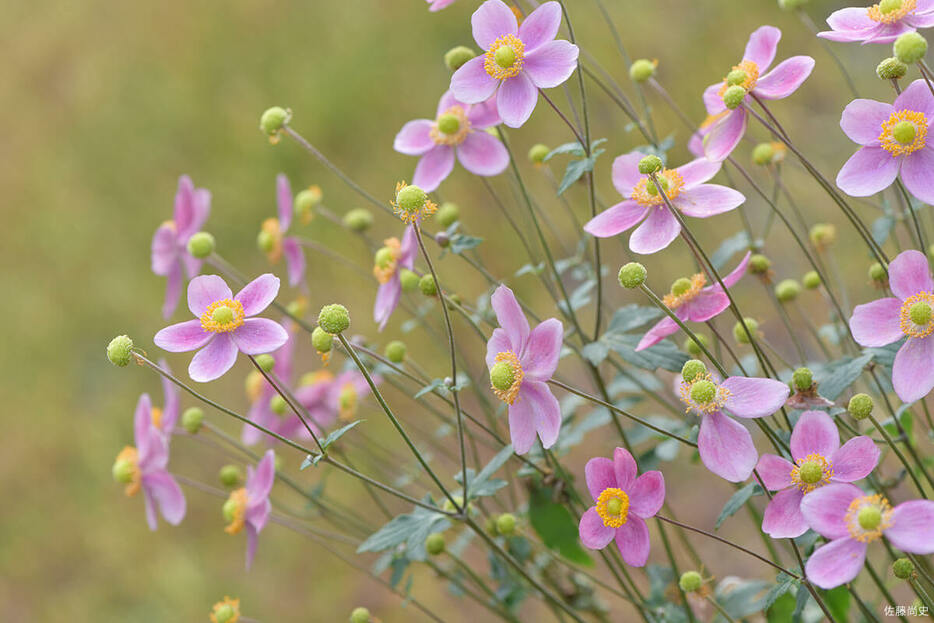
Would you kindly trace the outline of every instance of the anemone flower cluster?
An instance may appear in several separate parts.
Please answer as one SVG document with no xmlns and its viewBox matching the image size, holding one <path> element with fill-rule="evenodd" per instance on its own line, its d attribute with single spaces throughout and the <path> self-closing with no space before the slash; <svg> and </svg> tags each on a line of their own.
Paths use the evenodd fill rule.
<svg viewBox="0 0 934 623">
<path fill-rule="evenodd" d="M 275 473 L 275 453 L 270 448 L 255 467 L 248 466 L 245 486 L 232 491 L 222 508 L 224 518 L 227 523 L 223 531 L 234 536 L 245 529 L 247 538 L 246 561 L 246 569 L 250 568 L 255 555 L 259 534 L 265 526 L 271 511 L 269 496 L 274 483 Z"/>
<path fill-rule="evenodd" d="M 284 174 L 279 174 L 276 179 L 276 191 L 277 217 L 269 218 L 262 223 L 259 239 L 259 244 L 266 254 L 270 263 L 275 264 L 284 256 L 286 261 L 289 284 L 294 287 L 300 284 L 304 281 L 306 262 L 303 249 L 297 238 L 286 236 L 292 222 L 294 209 L 293 205 L 294 201 L 289 180 Z"/>
</svg>

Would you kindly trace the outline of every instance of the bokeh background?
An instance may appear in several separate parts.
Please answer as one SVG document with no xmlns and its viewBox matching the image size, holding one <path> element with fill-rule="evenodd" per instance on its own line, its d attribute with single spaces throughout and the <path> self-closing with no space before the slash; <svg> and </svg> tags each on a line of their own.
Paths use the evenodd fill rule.
<svg viewBox="0 0 934 623">
<path fill-rule="evenodd" d="M 126 499 L 109 474 L 114 455 L 132 439 L 132 411 L 139 392 L 161 395 L 157 378 L 142 368 L 115 369 L 103 356 L 110 337 L 127 332 L 152 355 L 151 337 L 163 324 L 159 313 L 164 283 L 149 272 L 149 242 L 155 227 L 170 217 L 177 176 L 185 172 L 214 195 L 209 225 L 223 255 L 247 273 L 269 270 L 254 241 L 261 220 L 274 214 L 274 175 L 286 171 L 296 188 L 319 183 L 327 206 L 339 215 L 363 203 L 292 141 L 271 146 L 257 129 L 259 114 L 271 104 L 292 107 L 295 127 L 371 193 L 389 200 L 396 180 L 410 177 L 415 161 L 392 152 L 393 135 L 408 119 L 431 116 L 449 78 L 441 55 L 456 44 L 472 45 L 468 19 L 478 0 L 462 0 L 439 14 L 430 14 L 422 0 L 288 1 L 252 0 L 140 3 L 37 1 L 0 3 L 1 91 L 5 122 L 0 137 L 0 186 L 4 200 L 0 253 L 4 337 L 0 355 L 0 393 L 3 397 L 3 450 L 0 455 L 0 619 L 11 621 L 205 621 L 211 604 L 225 594 L 240 596 L 246 613 L 263 621 L 339 621 L 356 605 L 366 604 L 386 622 L 418 620 L 398 599 L 295 534 L 274 525 L 264 531 L 253 572 L 243 572 L 243 540 L 223 534 L 219 501 L 187 488 L 189 514 L 182 526 L 149 533 L 139 498 Z M 703 119 L 700 92 L 738 61 L 749 32 L 765 22 L 785 30 L 778 58 L 807 53 L 819 61 L 812 77 L 795 97 L 773 107 L 824 172 L 832 176 L 852 148 L 838 128 L 839 112 L 851 96 L 831 58 L 796 15 L 780 11 L 775 1 L 669 0 L 641 3 L 605 0 L 630 56 L 659 59 L 659 79 L 693 119 Z M 443 189 L 443 198 L 459 203 L 465 228 L 487 239 L 479 251 L 495 274 L 508 275 L 526 261 L 481 187 L 458 167 Z M 354 328 L 378 345 L 400 335 L 401 314 L 380 337 L 369 320 L 373 294 L 370 283 L 319 256 L 309 255 L 309 297 L 312 309 L 338 299 L 354 311 Z M 732 489 L 684 464 L 669 475 L 669 500 L 696 524 L 709 526 Z M 611 158 L 643 143 L 612 104 L 588 82 L 594 136 L 609 139 L 597 169 L 601 197 L 612 203 L 617 196 L 608 182 Z M 865 282 L 866 257 L 825 197 L 805 180 L 796 188 L 808 219 L 837 222 L 842 240 L 839 262 L 861 298 L 872 296 Z M 580 42 L 633 95 L 624 64 L 593 1 L 568 2 Z M 872 73 L 886 46 L 836 46 L 864 95 L 887 99 L 891 90 Z M 520 157 L 534 143 L 561 144 L 572 137 L 542 101 L 529 125 L 509 134 Z M 223 459 L 184 439 L 174 445 L 173 469 L 212 484 Z M 334 246 L 369 271 L 367 250 L 319 218 L 302 234 Z M 465 608 L 426 577 L 415 593 L 454 622 L 475 619 L 478 610 Z M 651 260 L 652 282 L 660 289 L 692 267 L 681 247 Z M 656 127 L 675 138 L 672 160 L 685 161 L 687 132 L 658 98 L 650 96 Z M 242 381 L 248 367 L 241 360 L 234 373 L 204 390 L 243 409 Z M 412 350 L 439 377 L 445 373 L 444 351 L 427 338 L 406 337 Z M 768 243 L 783 276 L 800 276 L 803 265 L 780 234 Z M 439 267 L 472 302 L 484 285 L 448 258 Z M 546 315 L 554 313 L 533 276 L 509 280 Z M 709 245 L 741 227 L 735 213 L 699 230 Z M 375 522 L 373 504 L 355 488 L 333 480 L 330 485 Z M 585 457 L 612 449 L 594 433 L 571 464 L 582 478 Z M 548 202 L 549 183 L 522 160 L 536 195 Z M 844 3 L 814 0 L 806 10 L 817 22 Z M 379 213 L 373 237 L 399 235 L 398 223 Z M 572 188 L 567 197 L 580 216 L 587 212 L 584 189 Z M 765 309 L 759 289 L 748 284 L 744 299 L 751 310 Z M 522 214 L 504 178 L 495 182 L 517 215 Z M 620 245 L 608 245 L 608 267 L 624 260 Z M 761 224 L 766 206 L 751 198 L 748 211 Z M 576 238 L 551 201 L 565 241 Z M 612 304 L 632 303 L 631 296 L 610 288 Z M 735 572 L 768 576 L 737 559 Z M 763 329 L 782 345 L 778 321 Z M 320 476 L 309 470 L 297 477 L 310 487 Z M 736 537 L 761 545 L 737 522 Z M 284 466 L 295 470 L 301 457 L 288 455 Z M 702 551 L 722 556 L 710 543 L 697 542 Z M 172 365 L 183 372 L 187 357 L 174 357 Z M 559 88 L 552 95 L 566 109 L 566 98 Z M 309 369 L 315 365 L 307 347 L 303 356 Z M 464 343 L 478 347 L 462 326 Z M 748 161 L 748 145 L 737 156 Z"/>
</svg>

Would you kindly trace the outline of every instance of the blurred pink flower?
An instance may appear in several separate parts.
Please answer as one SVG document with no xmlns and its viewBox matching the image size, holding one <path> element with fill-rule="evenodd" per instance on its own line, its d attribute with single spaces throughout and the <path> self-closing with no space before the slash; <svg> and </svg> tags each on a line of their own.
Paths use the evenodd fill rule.
<svg viewBox="0 0 934 623">
<path fill-rule="evenodd" d="M 934 26 L 934 0 L 896 0 L 887 2 L 883 1 L 869 7 L 854 7 L 841 9 L 832 13 L 826 20 L 831 30 L 818 33 L 818 37 L 839 42 L 853 42 L 886 44 L 894 42 L 901 34 L 914 31 L 918 28 L 926 28 Z"/>
<path fill-rule="evenodd" d="M 264 455 L 255 468 L 248 466 L 245 486 L 232 491 L 223 507 L 224 518 L 228 523 L 224 529 L 226 533 L 234 535 L 246 528 L 247 543 L 246 558 L 246 569 L 250 568 L 254 558 L 259 534 L 265 526 L 271 511 L 271 504 L 268 498 L 274 483 L 275 473 L 275 454 L 271 448 Z"/>
<path fill-rule="evenodd" d="M 293 197 L 288 179 L 285 175 L 280 173 L 276 178 L 277 204 L 277 218 L 268 218 L 262 223 L 261 230 L 269 236 L 270 248 L 266 253 L 270 263 L 275 264 L 284 254 L 290 286 L 298 286 L 304 279 L 306 267 L 304 252 L 297 238 L 285 236 L 291 224 L 293 215 Z"/>
<path fill-rule="evenodd" d="M 401 244 L 395 236 L 384 240 L 384 246 L 376 255 L 373 272 L 379 283 L 374 306 L 374 321 L 378 323 L 380 332 L 382 331 L 398 304 L 402 290 L 400 278 L 400 271 L 404 269 L 411 270 L 418 250 L 414 226 L 408 225 L 405 230 Z"/>
</svg>

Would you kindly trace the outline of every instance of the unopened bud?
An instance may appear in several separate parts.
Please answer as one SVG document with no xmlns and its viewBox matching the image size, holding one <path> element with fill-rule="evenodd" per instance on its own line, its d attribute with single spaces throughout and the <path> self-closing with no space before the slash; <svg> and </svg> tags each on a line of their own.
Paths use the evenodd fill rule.
<svg viewBox="0 0 934 623">
<path fill-rule="evenodd" d="M 332 335 L 337 335 L 348 329 L 350 325 L 350 319 L 348 310 L 343 305 L 337 304 L 331 304 L 323 307 L 320 312 L 318 318 L 318 325 L 326 332 Z"/>
<path fill-rule="evenodd" d="M 447 68 L 452 71 L 455 71 L 477 55 L 475 51 L 466 46 L 458 46 L 451 49 L 444 54 L 444 62 Z"/>
<path fill-rule="evenodd" d="M 459 207 L 454 202 L 444 202 L 439 207 L 435 217 L 440 225 L 446 229 L 459 220 Z"/>
<path fill-rule="evenodd" d="M 630 65 L 629 73 L 630 77 L 634 82 L 641 83 L 646 81 L 653 77 L 656 71 L 657 63 L 647 59 L 638 59 Z"/>
<path fill-rule="evenodd" d="M 636 288 L 640 286 L 645 282 L 647 275 L 647 270 L 643 264 L 636 262 L 629 262 L 620 268 L 618 275 L 618 279 L 621 286 L 630 289 Z"/>
<path fill-rule="evenodd" d="M 919 62 L 925 55 L 927 50 L 928 44 L 925 38 L 919 33 L 915 31 L 911 31 L 900 35 L 895 41 L 893 45 L 893 52 L 895 57 L 903 63 L 910 65 Z"/>
<path fill-rule="evenodd" d="M 119 367 L 124 367 L 128 365 L 133 357 L 131 355 L 134 344 L 131 338 L 126 335 L 121 335 L 112 339 L 108 345 L 106 351 L 107 357 L 112 364 Z"/>
<path fill-rule="evenodd" d="M 192 235 L 187 244 L 187 249 L 190 255 L 198 259 L 204 259 L 211 255 L 215 248 L 215 239 L 210 233 L 201 231 Z"/>
<path fill-rule="evenodd" d="M 860 393 L 853 396 L 850 400 L 847 407 L 847 411 L 854 419 L 861 420 L 870 416 L 874 407 L 873 399 L 868 395 L 864 393 Z"/>
<path fill-rule="evenodd" d="M 182 426 L 189 434 L 196 434 L 199 432 L 204 420 L 204 413 L 202 409 L 197 407 L 190 407 L 183 412 L 181 420 L 182 420 Z"/>
<path fill-rule="evenodd" d="M 349 211 L 345 214 L 342 220 L 343 225 L 352 231 L 359 233 L 365 231 L 371 227 L 373 223 L 373 217 L 371 212 L 364 208 L 357 208 Z"/>
</svg>

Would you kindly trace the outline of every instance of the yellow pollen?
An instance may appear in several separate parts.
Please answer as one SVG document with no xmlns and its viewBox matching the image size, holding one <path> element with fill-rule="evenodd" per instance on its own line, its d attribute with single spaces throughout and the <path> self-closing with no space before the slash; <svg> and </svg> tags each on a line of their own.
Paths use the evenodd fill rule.
<svg viewBox="0 0 934 623">
<path fill-rule="evenodd" d="M 863 543 L 869 543 L 881 537 L 884 530 L 892 526 L 892 518 L 893 510 L 888 501 L 880 494 L 858 497 L 851 502 L 845 516 L 847 527 L 851 537 Z M 869 529 L 863 528 L 859 522 L 859 515 L 861 511 L 870 507 L 874 507 L 879 511 L 880 519 L 879 523 L 875 528 Z"/>
<path fill-rule="evenodd" d="M 934 309 L 934 294 L 927 292 L 921 292 L 913 295 L 904 301 L 900 311 L 900 326 L 903 333 L 910 338 L 924 338 L 934 333 L 934 318 L 928 320 L 926 325 L 919 325 L 914 323 L 911 317 L 911 310 L 914 305 L 918 303 L 924 303 Z"/>
<path fill-rule="evenodd" d="M 882 124 L 882 131 L 878 138 L 880 145 L 894 157 L 904 156 L 923 148 L 926 143 L 926 137 L 928 129 L 928 120 L 922 112 L 906 110 L 900 110 L 892 113 L 889 119 Z M 903 143 L 897 140 L 895 136 L 896 127 L 901 123 L 907 121 L 915 126 L 915 134 L 913 140 L 908 143 Z"/>
<path fill-rule="evenodd" d="M 708 115 L 702 123 L 700 124 L 699 129 L 703 130 L 711 126 L 718 121 L 727 115 L 730 111 L 726 110 L 721 112 L 714 115 Z"/>
<path fill-rule="evenodd" d="M 151 417 L 152 423 L 156 428 L 161 430 L 162 424 L 163 412 L 161 408 L 155 407 L 151 407 Z"/>
<path fill-rule="evenodd" d="M 455 105 L 444 111 L 438 118 L 439 119 L 444 115 L 453 115 L 458 121 L 458 130 L 451 134 L 447 134 L 441 131 L 438 126 L 438 119 L 433 123 L 430 131 L 430 135 L 435 144 L 454 146 L 460 145 L 471 132 L 471 124 L 467 117 L 466 111 L 460 105 Z"/>
<path fill-rule="evenodd" d="M 332 380 L 334 378 L 332 373 L 327 370 L 320 370 L 308 373 L 302 376 L 300 380 L 300 386 L 308 386 Z"/>
<path fill-rule="evenodd" d="M 395 275 L 397 267 L 397 260 L 400 254 L 400 243 L 397 238 L 393 237 L 384 240 L 385 248 L 389 248 L 391 260 L 384 266 L 380 266 L 374 263 L 373 273 L 380 284 L 387 283 Z"/>
<path fill-rule="evenodd" d="M 491 46 L 485 55 L 484 66 L 488 74 L 493 78 L 497 80 L 504 80 L 518 75 L 521 71 L 524 65 L 524 44 L 519 38 L 511 34 L 507 34 L 497 39 Z M 503 67 L 496 61 L 496 53 L 502 46 L 510 46 L 514 55 L 514 61 L 507 67 Z"/>
<path fill-rule="evenodd" d="M 872 6 L 867 8 L 868 17 L 875 22 L 886 24 L 890 24 L 899 21 L 916 8 L 916 0 L 902 0 L 900 7 L 894 10 L 890 9 L 886 11 L 880 5 L 888 3 L 881 2 Z"/>
<path fill-rule="evenodd" d="M 687 408 L 685 412 L 688 413 L 693 410 L 701 414 L 710 413 L 721 409 L 731 394 L 728 389 L 724 388 L 714 381 L 709 372 L 703 375 L 698 374 L 691 383 L 681 382 L 679 389 L 680 398 Z M 704 381 L 712 383 L 716 388 L 716 395 L 710 402 L 702 404 L 696 403 L 691 397 L 691 393 L 695 384 Z"/>
<path fill-rule="evenodd" d="M 141 484 L 141 473 L 138 464 L 139 460 L 138 451 L 134 446 L 125 446 L 117 456 L 116 461 L 125 461 L 133 466 L 132 477 L 131 481 L 127 484 L 124 490 L 127 497 L 132 497 L 140 490 Z"/>
<path fill-rule="evenodd" d="M 655 187 L 651 179 L 647 177 L 643 177 L 633 189 L 630 198 L 643 206 L 648 207 L 664 204 L 664 200 L 662 196 Z M 679 195 L 684 184 L 683 177 L 675 170 L 664 169 L 656 175 L 662 183 L 662 190 L 670 201 Z M 667 187 L 665 187 L 665 181 L 667 181 Z"/>
<path fill-rule="evenodd" d="M 606 527 L 618 528 L 627 523 L 630 503 L 628 495 L 619 488 L 612 487 L 603 490 L 600 495 L 594 508 Z"/>
<path fill-rule="evenodd" d="M 245 313 L 242 304 L 238 301 L 230 299 L 223 299 L 210 304 L 200 317 L 201 325 L 204 331 L 219 333 L 223 333 L 230 332 L 242 325 L 245 317 Z M 218 322 L 214 317 L 214 311 L 221 307 L 226 307 L 232 311 L 232 319 L 228 322 Z"/>
<path fill-rule="evenodd" d="M 228 596 L 225 596 L 223 600 L 214 604 L 210 616 L 211 623 L 219 623 L 216 615 L 221 608 L 228 606 L 233 613 L 233 617 L 225 619 L 225 623 L 237 623 L 240 618 L 240 599 L 232 599 Z"/>
<path fill-rule="evenodd" d="M 424 204 L 417 210 L 413 211 L 409 211 L 399 206 L 394 200 L 390 202 L 394 213 L 404 222 L 408 224 L 413 224 L 421 218 L 432 216 L 437 210 L 438 206 L 429 199 L 426 199 Z M 396 186 L 396 196 L 404 188 L 408 185 L 405 181 L 399 181 Z"/>
<path fill-rule="evenodd" d="M 685 303 L 691 300 L 699 294 L 706 283 L 706 278 L 703 274 L 697 273 L 690 278 L 691 285 L 687 291 L 679 295 L 670 293 L 665 295 L 663 299 L 664 304 L 670 309 L 676 309 Z"/>
<path fill-rule="evenodd" d="M 524 375 L 520 361 L 516 354 L 511 351 L 505 351 L 496 355 L 494 365 L 503 362 L 509 363 L 513 373 L 513 383 L 508 389 L 504 390 L 498 389 L 491 384 L 491 388 L 494 394 L 501 400 L 510 405 L 514 403 L 518 396 L 519 391 Z"/>
<path fill-rule="evenodd" d="M 807 493 L 825 485 L 829 483 L 833 473 L 832 463 L 822 455 L 815 453 L 808 455 L 804 458 L 797 461 L 790 473 L 791 480 L 802 492 Z M 802 479 L 801 470 L 807 464 L 816 464 L 821 468 L 820 479 L 814 483 L 806 482 Z"/>
<path fill-rule="evenodd" d="M 267 258 L 270 263 L 274 264 L 278 262 L 282 255 L 282 235 L 280 223 L 277 218 L 270 217 L 264 220 L 261 226 L 261 230 L 269 234 L 273 242 L 273 246 L 267 253 Z"/>
<path fill-rule="evenodd" d="M 746 78 L 737 85 L 743 87 L 747 92 L 752 90 L 756 86 L 759 76 L 759 70 L 758 66 L 754 61 L 744 60 L 740 64 L 733 66 L 731 71 L 740 71 L 745 73 Z M 722 98 L 728 88 L 735 85 L 728 84 L 727 77 L 724 77 L 722 86 L 718 92 L 719 97 Z"/>
<path fill-rule="evenodd" d="M 170 219 L 163 222 L 161 226 L 170 228 L 173 232 L 177 230 L 177 227 L 174 221 Z"/>
<path fill-rule="evenodd" d="M 240 532 L 243 528 L 245 524 L 245 512 L 248 500 L 246 489 L 242 487 L 231 492 L 227 502 L 233 506 L 233 512 L 228 524 L 225 526 L 224 530 L 227 534 L 234 535 Z M 225 511 L 228 505 L 225 504 Z"/>
</svg>

